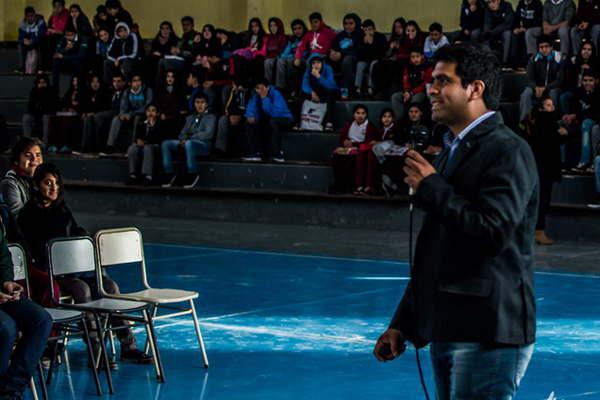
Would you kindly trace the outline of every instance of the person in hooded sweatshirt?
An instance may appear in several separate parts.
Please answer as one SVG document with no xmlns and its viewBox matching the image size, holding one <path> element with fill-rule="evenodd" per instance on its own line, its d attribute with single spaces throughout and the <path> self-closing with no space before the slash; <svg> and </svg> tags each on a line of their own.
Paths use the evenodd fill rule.
<svg viewBox="0 0 600 400">
<path fill-rule="evenodd" d="M 114 36 L 107 52 L 107 58 L 104 65 L 104 81 L 106 85 L 110 85 L 114 75 L 118 70 L 124 75 L 127 81 L 131 80 L 133 71 L 135 66 L 138 54 L 138 47 L 141 45 L 138 41 L 137 36 L 131 33 L 130 28 L 125 22 L 120 22 L 115 26 Z"/>
<path fill-rule="evenodd" d="M 179 44 L 179 39 L 174 31 L 172 23 L 169 21 L 162 21 L 159 26 L 159 30 L 151 44 L 150 54 L 146 61 L 146 66 L 147 72 L 146 74 L 148 83 L 152 78 L 157 86 L 160 86 L 160 79 L 165 76 L 158 76 L 158 64 L 165 56 L 170 55 L 171 49 Z"/>
<path fill-rule="evenodd" d="M 299 110 L 302 110 L 302 102 L 309 100 L 318 103 L 327 103 L 327 110 L 324 118 L 325 126 L 325 131 L 333 132 L 334 128 L 333 124 L 335 108 L 335 102 L 339 93 L 332 67 L 326 63 L 324 58 L 321 54 L 315 53 L 309 57 L 306 70 L 302 82 L 302 94 L 300 99 Z"/>
<path fill-rule="evenodd" d="M 115 146 L 122 127 L 123 123 L 132 123 L 133 127 L 133 138 L 137 133 L 137 129 L 145 115 L 145 109 L 153 100 L 153 92 L 151 88 L 147 87 L 143 84 L 141 73 L 134 73 L 131 80 L 129 89 L 124 94 L 121 101 L 119 114 L 113 118 L 108 136 L 106 153 L 110 154 L 115 151 Z"/>
<path fill-rule="evenodd" d="M 330 52 L 332 44 L 336 36 L 335 31 L 324 23 L 321 13 L 315 12 L 309 16 L 311 31 L 307 33 L 297 47 L 295 57 L 294 65 L 299 68 L 306 59 L 314 53 L 317 53 L 327 57 Z"/>
<path fill-rule="evenodd" d="M 460 22 L 461 34 L 460 39 L 464 41 L 470 41 L 477 42 L 479 39 L 484 25 L 485 3 L 481 0 L 463 0 L 461 7 Z"/>
<path fill-rule="evenodd" d="M 133 23 L 133 19 L 130 13 L 122 7 L 120 0 L 106 0 L 105 5 L 108 16 L 108 20 L 110 31 L 113 31 L 119 23 L 124 22 L 127 26 L 131 27 Z"/>
<path fill-rule="evenodd" d="M 268 24 L 269 33 L 266 39 L 266 53 L 264 63 L 265 77 L 270 85 L 275 85 L 275 68 L 277 64 L 278 58 L 286 48 L 288 43 L 288 39 L 285 33 L 283 22 L 279 18 L 273 17 L 269 19 Z"/>
<path fill-rule="evenodd" d="M 551 198 L 553 183 L 561 180 L 561 144 L 565 142 L 568 132 L 560 122 L 560 116 L 558 113 L 551 97 L 547 96 L 542 101 L 540 105 L 532 114 L 532 128 L 527 139 L 531 147 L 535 157 L 540 186 L 540 202 L 535 234 L 535 240 L 538 245 L 551 245 L 555 242 L 546 236 L 545 232 L 546 222 L 546 215 L 549 209 Z"/>
<path fill-rule="evenodd" d="M 21 64 L 19 72 L 33 74 L 37 72 L 39 62 L 41 57 L 40 52 L 40 47 L 46 31 L 46 25 L 43 16 L 38 15 L 33 7 L 27 6 L 24 11 L 24 17 L 19 26 L 18 33 L 18 46 Z"/>
<path fill-rule="evenodd" d="M 356 67 L 358 52 L 360 46 L 363 39 L 364 34 L 361 28 L 361 18 L 353 12 L 344 16 L 343 21 L 343 30 L 337 34 L 332 44 L 329 56 L 335 68 L 341 69 L 342 75 L 342 83 L 340 91 L 342 100 L 347 100 L 351 95 L 350 90 L 354 87 Z"/>
<path fill-rule="evenodd" d="M 22 118 L 23 130 L 23 136 L 28 138 L 35 137 L 43 137 L 44 143 L 48 143 L 50 128 L 50 122 L 57 109 L 58 101 L 58 96 L 54 88 L 50 86 L 47 76 L 43 75 L 38 75 L 35 80 L 29 96 L 26 111 Z M 42 129 L 41 136 L 39 130 L 40 126 Z"/>
<path fill-rule="evenodd" d="M 282 93 L 288 93 L 295 97 L 299 88 L 303 71 L 302 66 L 298 68 L 294 66 L 295 55 L 298 47 L 307 33 L 307 28 L 305 23 L 300 19 L 296 19 L 291 22 L 290 26 L 292 31 L 292 35 L 288 42 L 286 47 L 277 60 L 276 85 Z"/>
</svg>

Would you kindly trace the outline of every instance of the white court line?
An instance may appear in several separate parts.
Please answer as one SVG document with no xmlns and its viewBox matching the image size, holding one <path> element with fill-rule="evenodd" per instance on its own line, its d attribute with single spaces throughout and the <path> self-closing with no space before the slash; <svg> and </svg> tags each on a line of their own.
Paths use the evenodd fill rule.
<svg viewBox="0 0 600 400">
<path fill-rule="evenodd" d="M 377 281 L 403 281 L 410 280 L 410 277 L 378 277 L 374 276 L 376 277 L 350 277 L 346 279 L 354 280 L 358 280 Z"/>
<path fill-rule="evenodd" d="M 213 247 L 171 244 L 153 243 L 145 243 L 154 246 L 170 247 L 191 249 L 210 250 L 214 250 L 222 252 L 247 253 L 282 256 L 300 258 L 310 258 L 317 259 L 334 260 L 358 262 L 373 262 L 396 265 L 407 266 L 406 262 L 390 260 L 385 260 L 357 258 L 328 256 L 310 255 L 305 255 L 290 253 L 266 251 L 239 249 L 233 249 Z"/>
<path fill-rule="evenodd" d="M 367 339 L 363 336 L 358 335 L 354 336 L 342 336 L 304 332 L 297 332 L 292 329 L 288 330 L 264 327 L 253 327 L 241 325 L 222 324 L 217 323 L 201 321 L 203 329 L 205 327 L 227 331 L 240 332 L 267 335 L 292 339 L 315 341 L 324 340 L 343 343 L 353 343 L 372 344 L 373 341 Z M 155 330 L 177 326 L 193 326 L 193 322 L 189 320 L 181 320 L 175 322 L 157 325 Z M 142 332 L 143 328 L 136 328 Z"/>
<path fill-rule="evenodd" d="M 166 247 L 207 250 L 211 250 L 221 252 L 245 253 L 271 255 L 301 258 L 323 259 L 328 260 L 335 260 L 357 262 L 374 262 L 393 265 L 404 266 L 408 266 L 407 262 L 403 261 L 385 260 L 357 258 L 327 256 L 311 255 L 266 251 L 239 249 L 231 249 L 214 247 L 183 245 L 155 243 L 146 243 L 150 245 Z M 534 274 L 574 277 L 600 279 L 600 275 L 588 274 L 563 273 L 559 272 L 549 272 L 535 271 Z"/>
<path fill-rule="evenodd" d="M 325 298 L 303 302 L 291 303 L 284 305 L 277 306 L 251 310 L 246 311 L 237 313 L 225 314 L 224 315 L 202 318 L 201 321 L 212 321 L 241 316 L 260 313 L 262 312 L 285 308 L 298 306 L 305 305 L 316 304 L 333 300 L 337 300 L 365 295 L 379 293 L 387 291 L 395 290 L 395 288 L 387 288 L 349 294 Z"/>
<path fill-rule="evenodd" d="M 150 258 L 147 263 L 157 263 L 168 262 L 185 260 L 190 259 L 206 257 L 218 254 L 220 254 L 220 252 L 213 252 L 213 253 L 184 256 L 180 256 L 159 258 Z"/>
</svg>

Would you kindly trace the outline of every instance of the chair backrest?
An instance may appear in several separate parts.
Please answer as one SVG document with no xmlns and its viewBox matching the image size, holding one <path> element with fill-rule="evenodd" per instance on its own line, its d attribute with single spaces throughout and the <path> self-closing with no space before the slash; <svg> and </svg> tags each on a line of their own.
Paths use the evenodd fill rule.
<svg viewBox="0 0 600 400">
<path fill-rule="evenodd" d="M 14 280 L 16 281 L 27 280 L 27 274 L 26 257 L 24 249 L 18 244 L 9 244 L 8 247 L 12 259 L 14 274 Z"/>
<path fill-rule="evenodd" d="M 29 282 L 27 258 L 26 253 L 22 246 L 16 243 L 7 245 L 10 252 L 14 270 L 14 281 L 25 281 L 25 291 L 26 295 L 30 298 L 31 294 Z"/>
<path fill-rule="evenodd" d="M 96 258 L 93 241 L 88 237 L 73 237 L 69 238 L 59 238 L 49 241 L 48 246 L 48 255 L 50 274 L 54 276 L 88 272 L 96 272 Z"/>
<path fill-rule="evenodd" d="M 98 264 L 102 267 L 106 267 L 125 264 L 138 263 L 141 265 L 141 272 L 144 285 L 148 287 L 143 248 L 143 242 L 141 233 L 138 229 L 131 227 L 126 228 L 108 229 L 98 231 L 95 236 L 95 240 L 98 257 Z"/>
</svg>

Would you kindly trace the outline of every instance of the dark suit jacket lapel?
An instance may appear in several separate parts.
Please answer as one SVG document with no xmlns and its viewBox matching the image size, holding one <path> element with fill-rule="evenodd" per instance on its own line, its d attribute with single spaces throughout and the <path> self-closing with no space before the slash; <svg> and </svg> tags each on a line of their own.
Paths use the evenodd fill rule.
<svg viewBox="0 0 600 400">
<path fill-rule="evenodd" d="M 476 146 L 478 139 L 494 130 L 501 124 L 503 124 L 503 118 L 498 110 L 496 113 L 486 119 L 470 131 L 460 142 L 451 159 L 447 163 L 444 170 L 444 176 L 449 177 L 455 172 L 462 162 L 467 158 L 469 154 Z"/>
</svg>

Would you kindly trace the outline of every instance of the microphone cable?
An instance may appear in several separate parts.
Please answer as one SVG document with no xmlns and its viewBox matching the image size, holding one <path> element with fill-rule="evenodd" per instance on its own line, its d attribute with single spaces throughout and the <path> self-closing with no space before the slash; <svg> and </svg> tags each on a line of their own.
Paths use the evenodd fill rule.
<svg viewBox="0 0 600 400">
<path fill-rule="evenodd" d="M 411 282 L 415 282 L 414 280 L 415 274 L 413 258 L 413 240 L 414 218 L 414 206 L 413 199 L 414 191 L 412 187 L 409 187 L 409 244 L 409 269 Z M 416 344 L 415 345 L 416 358 L 420 381 L 426 400 L 430 400 L 428 390 L 425 381 L 420 358 L 420 351 Z M 415 325 L 418 329 L 417 297 L 415 288 L 413 287 L 412 293 L 413 301 Z M 414 143 L 411 143 L 410 148 L 414 150 Z"/>
</svg>

